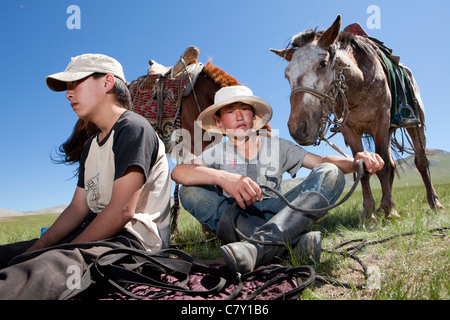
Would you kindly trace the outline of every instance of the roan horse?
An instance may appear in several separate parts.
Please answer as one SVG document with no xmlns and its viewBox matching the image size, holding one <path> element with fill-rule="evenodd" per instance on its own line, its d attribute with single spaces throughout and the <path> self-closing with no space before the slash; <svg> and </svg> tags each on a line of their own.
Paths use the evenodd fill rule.
<svg viewBox="0 0 450 320">
<path fill-rule="evenodd" d="M 340 31 L 342 17 L 338 16 L 333 25 L 323 32 L 308 30 L 294 36 L 287 48 L 280 50 L 271 50 L 289 62 L 284 74 L 291 85 L 291 111 L 288 123 L 289 131 L 294 140 L 301 145 L 312 145 L 324 140 L 328 142 L 324 136 L 331 121 L 338 126 L 353 155 L 364 150 L 362 140 L 363 134 L 372 135 L 376 153 L 381 156 L 385 163 L 383 169 L 377 173 L 382 189 L 382 197 L 380 207 L 384 212 L 386 218 L 398 216 L 392 194 L 392 188 L 396 165 L 391 154 L 391 137 L 396 128 L 391 128 L 391 94 L 387 76 L 378 57 L 377 50 L 372 41 L 368 38 Z M 421 175 L 426 188 L 428 203 L 432 209 L 443 208 L 431 182 L 428 160 L 425 151 L 424 113 L 417 86 L 409 70 L 407 71 L 413 80 L 414 91 L 420 105 L 419 116 L 421 124 L 406 128 L 411 139 L 415 153 L 415 164 Z M 363 220 L 375 221 L 375 202 L 372 196 L 368 176 L 364 176 L 361 181 L 363 193 Z"/>
</svg>

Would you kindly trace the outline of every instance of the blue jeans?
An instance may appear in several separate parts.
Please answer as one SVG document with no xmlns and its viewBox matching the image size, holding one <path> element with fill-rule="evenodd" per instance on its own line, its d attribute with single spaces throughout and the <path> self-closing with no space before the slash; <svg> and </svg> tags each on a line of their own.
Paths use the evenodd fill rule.
<svg viewBox="0 0 450 320">
<path fill-rule="evenodd" d="M 235 202 L 234 198 L 224 196 L 215 185 L 204 185 L 202 186 L 181 186 L 179 193 L 180 201 L 183 207 L 189 212 L 203 225 L 215 232 L 217 231 L 217 226 L 224 211 Z M 314 168 L 306 179 L 284 195 L 290 203 L 301 194 L 305 192 L 312 191 L 320 193 L 326 197 L 331 205 L 340 197 L 345 185 L 345 180 L 344 175 L 340 169 L 332 164 L 326 163 L 321 164 Z M 262 216 L 267 221 L 287 205 L 280 199 L 276 197 L 258 201 L 251 206 L 247 207 L 246 211 Z"/>
</svg>

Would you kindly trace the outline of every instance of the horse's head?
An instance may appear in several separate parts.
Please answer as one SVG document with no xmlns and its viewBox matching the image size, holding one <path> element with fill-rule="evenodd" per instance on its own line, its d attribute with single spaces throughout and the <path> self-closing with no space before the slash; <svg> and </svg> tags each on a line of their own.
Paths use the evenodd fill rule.
<svg viewBox="0 0 450 320">
<path fill-rule="evenodd" d="M 291 135 L 298 144 L 303 145 L 310 145 L 316 142 L 322 125 L 322 121 L 323 107 L 321 102 L 324 98 L 323 94 L 327 91 L 334 79 L 334 65 L 336 61 L 336 53 L 334 45 L 340 33 L 341 19 L 339 15 L 335 22 L 323 33 L 312 31 L 307 31 L 300 33 L 293 37 L 288 48 L 280 50 L 271 50 L 289 62 L 289 64 L 285 70 L 285 75 L 289 82 L 291 87 L 291 95 L 290 99 L 291 107 L 291 111 L 288 123 L 288 127 Z"/>
</svg>

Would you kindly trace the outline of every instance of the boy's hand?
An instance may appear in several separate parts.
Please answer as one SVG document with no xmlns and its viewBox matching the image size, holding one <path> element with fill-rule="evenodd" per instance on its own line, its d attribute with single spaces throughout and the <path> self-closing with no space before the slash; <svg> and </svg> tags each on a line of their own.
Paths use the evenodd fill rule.
<svg viewBox="0 0 450 320">
<path fill-rule="evenodd" d="M 356 161 L 360 159 L 362 159 L 364 163 L 365 167 L 365 170 L 369 173 L 369 177 L 370 176 L 374 174 L 378 171 L 382 169 L 384 165 L 384 162 L 382 158 L 378 154 L 365 151 L 356 154 L 354 158 L 354 167 L 357 168 L 357 164 Z"/>
<path fill-rule="evenodd" d="M 220 185 L 222 189 L 235 198 L 239 206 L 243 209 L 253 204 L 257 201 L 262 201 L 262 193 L 260 188 L 257 183 L 252 180 L 251 178 L 232 173 L 224 172 L 224 179 L 222 179 L 222 183 Z"/>
</svg>

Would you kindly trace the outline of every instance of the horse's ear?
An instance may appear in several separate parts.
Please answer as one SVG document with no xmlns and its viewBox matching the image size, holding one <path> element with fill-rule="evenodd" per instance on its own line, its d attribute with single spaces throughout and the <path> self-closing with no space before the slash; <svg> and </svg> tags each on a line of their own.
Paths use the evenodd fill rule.
<svg viewBox="0 0 450 320">
<path fill-rule="evenodd" d="M 278 50 L 274 49 L 270 49 L 271 52 L 273 52 L 282 58 L 290 62 L 294 53 L 296 49 L 290 48 L 286 48 L 284 49 Z"/>
<path fill-rule="evenodd" d="M 329 47 L 334 44 L 340 33 L 341 25 L 341 17 L 339 14 L 336 19 L 332 25 L 324 32 L 318 42 L 319 46 L 325 50 L 328 50 Z"/>
</svg>

